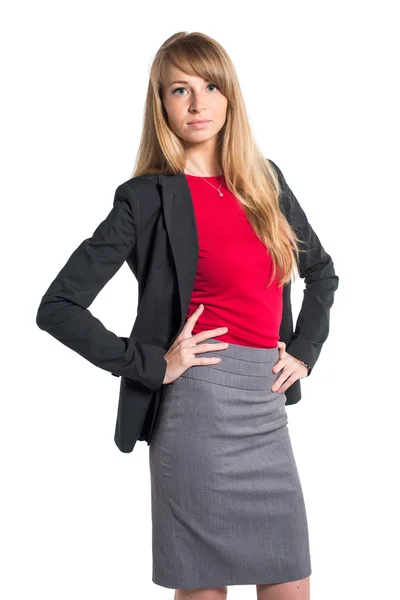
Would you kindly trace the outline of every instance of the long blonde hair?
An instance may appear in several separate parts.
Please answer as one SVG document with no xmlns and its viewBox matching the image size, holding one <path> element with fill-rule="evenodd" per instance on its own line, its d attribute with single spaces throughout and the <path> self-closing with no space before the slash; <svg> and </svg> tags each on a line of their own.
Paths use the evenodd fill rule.
<svg viewBox="0 0 400 600">
<path fill-rule="evenodd" d="M 294 266 L 298 267 L 299 247 L 299 239 L 282 213 L 279 206 L 280 185 L 276 171 L 259 149 L 253 137 L 247 115 L 244 101 L 235 69 L 231 60 L 222 46 L 212 38 L 200 32 L 178 32 L 167 39 L 158 50 L 151 66 L 146 100 L 141 138 L 132 177 L 152 173 L 175 174 L 184 172 L 186 158 L 183 142 L 169 127 L 166 112 L 162 102 L 163 76 L 168 62 L 189 74 L 214 82 L 228 101 L 226 122 L 218 134 L 218 151 L 226 185 L 230 191 L 242 205 L 250 225 L 269 251 L 272 263 L 272 273 L 267 287 L 273 283 L 278 270 L 280 275 L 279 286 L 291 280 Z"/>
</svg>

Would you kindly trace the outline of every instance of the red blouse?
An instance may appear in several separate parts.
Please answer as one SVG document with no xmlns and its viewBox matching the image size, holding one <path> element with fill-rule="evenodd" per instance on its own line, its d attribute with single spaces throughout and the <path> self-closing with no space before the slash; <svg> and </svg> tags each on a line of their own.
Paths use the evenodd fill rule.
<svg viewBox="0 0 400 600">
<path fill-rule="evenodd" d="M 226 326 L 228 331 L 215 339 L 251 347 L 275 348 L 279 339 L 279 331 L 282 315 L 282 295 L 283 287 L 278 287 L 276 276 L 274 284 L 265 289 L 272 267 L 271 258 L 264 245 L 258 238 L 249 223 L 241 205 L 229 191 L 223 182 L 220 189 L 223 193 L 222 198 L 217 191 L 221 182 L 221 177 L 201 177 L 185 174 L 192 196 L 198 234 L 199 252 L 194 286 L 186 318 L 188 318 L 202 302 L 204 308 L 193 329 L 192 335 L 204 331 Z M 211 186 L 207 181 L 213 184 L 217 189 Z"/>
</svg>

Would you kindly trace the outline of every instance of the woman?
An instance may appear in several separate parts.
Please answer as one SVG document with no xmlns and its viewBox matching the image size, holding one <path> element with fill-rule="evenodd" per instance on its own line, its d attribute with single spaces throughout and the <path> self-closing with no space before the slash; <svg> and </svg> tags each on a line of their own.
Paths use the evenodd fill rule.
<svg viewBox="0 0 400 600">
<path fill-rule="evenodd" d="M 131 451 L 137 439 L 148 439 L 151 478 L 153 541 L 153 582 L 175 590 L 175 600 L 190 598 L 205 600 L 226 598 L 228 585 L 256 584 L 258 600 L 309 598 L 311 566 L 306 509 L 288 430 L 285 404 L 299 401 L 299 380 L 310 374 L 329 332 L 329 312 L 338 283 L 331 258 L 325 251 L 276 164 L 264 158 L 252 137 L 235 69 L 223 48 L 206 34 L 181 32 L 169 38 L 157 52 L 151 69 L 143 131 L 137 165 L 131 179 L 117 188 L 113 209 L 88 240 L 81 243 L 43 296 L 37 315 L 37 324 L 99 367 L 121 376 L 121 391 L 115 439 L 121 451 Z M 139 281 L 138 314 L 130 338 L 121 338 L 109 331 L 86 310 L 96 295 L 126 260 Z M 294 265 L 306 282 L 306 292 L 294 333 L 288 295 Z M 292 389 L 297 394 L 288 402 Z"/>
</svg>

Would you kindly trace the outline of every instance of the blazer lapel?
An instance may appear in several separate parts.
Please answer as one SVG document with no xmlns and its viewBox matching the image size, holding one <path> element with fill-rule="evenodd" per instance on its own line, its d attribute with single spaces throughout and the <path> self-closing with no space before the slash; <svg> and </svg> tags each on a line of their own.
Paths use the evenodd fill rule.
<svg viewBox="0 0 400 600">
<path fill-rule="evenodd" d="M 176 269 L 180 299 L 181 323 L 186 319 L 186 315 L 194 285 L 197 266 L 199 248 L 198 241 L 198 235 L 192 199 L 189 187 L 184 173 L 179 173 L 175 175 L 158 174 L 158 180 L 161 185 L 162 207 L 165 221 L 165 225 L 171 248 Z"/>
</svg>

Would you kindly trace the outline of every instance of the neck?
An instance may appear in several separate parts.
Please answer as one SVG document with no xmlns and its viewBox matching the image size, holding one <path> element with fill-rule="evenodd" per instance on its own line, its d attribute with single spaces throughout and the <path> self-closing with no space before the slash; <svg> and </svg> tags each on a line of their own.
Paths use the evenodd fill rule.
<svg viewBox="0 0 400 600">
<path fill-rule="evenodd" d="M 186 149 L 186 158 L 184 170 L 188 172 L 188 174 L 192 174 L 205 177 L 218 177 L 222 175 L 222 169 L 216 150 L 208 151 L 191 148 Z"/>
</svg>

